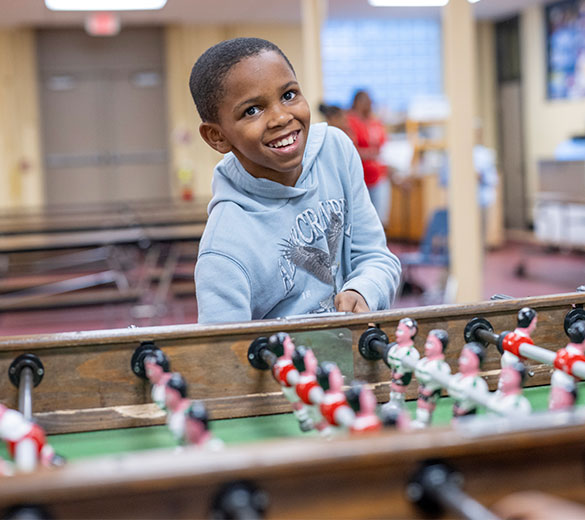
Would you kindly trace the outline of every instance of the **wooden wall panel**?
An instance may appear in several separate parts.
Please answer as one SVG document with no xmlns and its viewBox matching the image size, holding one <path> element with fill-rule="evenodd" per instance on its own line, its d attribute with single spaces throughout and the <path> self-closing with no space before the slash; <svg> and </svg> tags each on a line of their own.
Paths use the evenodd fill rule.
<svg viewBox="0 0 585 520">
<path fill-rule="evenodd" d="M 35 41 L 34 31 L 29 29 L 0 30 L 0 208 L 38 205 L 43 202 L 43 171 L 40 146 L 40 128 L 37 83 Z"/>
</svg>

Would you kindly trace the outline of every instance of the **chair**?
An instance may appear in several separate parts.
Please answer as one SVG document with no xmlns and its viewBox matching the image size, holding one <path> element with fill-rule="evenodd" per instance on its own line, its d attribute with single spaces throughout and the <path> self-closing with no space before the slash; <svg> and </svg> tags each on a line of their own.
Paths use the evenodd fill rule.
<svg viewBox="0 0 585 520">
<path fill-rule="evenodd" d="M 428 222 L 418 251 L 400 254 L 399 258 L 402 265 L 402 279 L 398 292 L 399 296 L 409 292 L 413 293 L 420 292 L 426 300 L 434 299 L 438 296 L 441 303 L 445 301 L 445 291 L 448 281 L 446 276 L 449 264 L 448 243 L 448 216 L 447 209 L 438 209 L 433 213 Z M 412 277 L 411 269 L 417 267 L 437 267 L 444 268 L 446 275 L 442 277 L 440 290 L 431 290 L 421 287 Z"/>
</svg>

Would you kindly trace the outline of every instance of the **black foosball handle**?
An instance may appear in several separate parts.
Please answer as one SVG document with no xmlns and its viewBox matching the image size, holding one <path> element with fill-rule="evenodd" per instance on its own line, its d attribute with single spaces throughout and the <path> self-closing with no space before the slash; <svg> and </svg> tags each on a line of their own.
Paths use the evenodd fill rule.
<svg viewBox="0 0 585 520">
<path fill-rule="evenodd" d="M 267 494 L 251 483 L 246 481 L 238 481 L 225 484 L 217 493 L 212 503 L 210 515 L 211 519 L 234 520 L 258 520 L 264 518 L 268 505 L 268 498 Z"/>
<path fill-rule="evenodd" d="M 445 510 L 467 520 L 501 520 L 501 519 L 462 490 L 462 475 L 441 461 L 428 461 L 422 465 L 416 473 L 411 478 L 407 487 L 407 498 L 426 513 L 436 517 L 442 515 Z"/>
<path fill-rule="evenodd" d="M 485 347 L 489 345 L 496 345 L 500 353 L 503 353 L 503 340 L 510 331 L 505 331 L 499 334 L 494 333 L 493 327 L 489 321 L 481 317 L 475 317 L 466 324 L 464 331 L 464 338 L 466 343 L 477 342 L 481 344 Z"/>
<path fill-rule="evenodd" d="M 247 356 L 249 363 L 255 368 L 261 370 L 269 370 L 275 363 L 278 356 L 271 350 L 270 345 L 269 338 L 263 337 L 258 337 L 249 345 Z"/>
<path fill-rule="evenodd" d="M 383 358 L 388 347 L 389 340 L 386 334 L 378 327 L 369 327 L 360 337 L 358 345 L 358 349 L 363 358 L 370 360 L 375 361 Z"/>
</svg>

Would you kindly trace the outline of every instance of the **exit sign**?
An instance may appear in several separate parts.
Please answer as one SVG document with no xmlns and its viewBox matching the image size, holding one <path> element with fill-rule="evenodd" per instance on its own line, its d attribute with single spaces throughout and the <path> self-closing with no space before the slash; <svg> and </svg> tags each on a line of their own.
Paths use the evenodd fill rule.
<svg viewBox="0 0 585 520">
<path fill-rule="evenodd" d="M 108 12 L 96 12 L 87 16 L 85 20 L 85 29 L 87 33 L 93 36 L 112 36 L 117 35 L 120 31 L 120 21 L 119 16 Z"/>
</svg>

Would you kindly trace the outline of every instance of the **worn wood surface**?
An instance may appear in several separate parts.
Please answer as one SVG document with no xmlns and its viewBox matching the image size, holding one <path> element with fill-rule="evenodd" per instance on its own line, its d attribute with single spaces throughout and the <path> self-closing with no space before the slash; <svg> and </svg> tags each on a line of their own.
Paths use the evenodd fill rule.
<svg viewBox="0 0 585 520">
<path fill-rule="evenodd" d="M 371 362 L 362 358 L 357 349 L 359 338 L 371 322 L 377 324 L 392 338 L 395 327 L 401 318 L 409 316 L 418 320 L 419 328 L 416 344 L 421 352 L 427 332 L 434 328 L 445 328 L 450 334 L 450 343 L 446 354 L 453 371 L 457 371 L 457 359 L 464 343 L 463 330 L 470 319 L 481 315 L 491 322 L 496 332 L 514 329 L 517 311 L 524 306 L 531 306 L 538 311 L 538 327 L 533 337 L 537 345 L 557 350 L 568 342 L 563 329 L 565 316 L 571 307 L 585 303 L 585 293 L 572 293 L 544 297 L 494 301 L 474 304 L 437 306 L 348 315 L 257 321 L 233 324 L 209 325 L 183 325 L 8 337 L 0 338 L 0 373 L 6 374 L 11 361 L 20 354 L 30 352 L 40 356 L 45 368 L 44 380 L 33 391 L 33 410 L 49 433 L 67 432 L 162 423 L 162 418 L 146 416 L 128 417 L 119 412 L 120 407 L 149 404 L 150 400 L 148 383 L 134 376 L 130 368 L 132 352 L 144 341 L 153 341 L 170 358 L 172 370 L 180 372 L 189 384 L 189 397 L 206 400 L 213 418 L 243 417 L 288 411 L 288 405 L 269 373 L 254 369 L 247 361 L 247 348 L 254 339 L 280 331 L 289 332 L 294 339 L 296 333 L 320 338 L 324 331 L 345 331 L 353 345 L 353 365 L 350 369 L 351 376 L 372 384 L 380 403 L 388 399 L 389 369 L 381 362 Z M 495 347 L 490 347 L 483 369 L 490 385 L 494 390 L 499 370 L 499 354 Z M 17 390 L 6 377 L 0 379 L 0 399 L 9 407 L 17 407 Z M 526 385 L 548 384 L 550 378 L 550 367 L 533 366 Z M 416 386 L 414 382 L 409 389 L 408 398 L 415 398 Z"/>
<path fill-rule="evenodd" d="M 379 434 L 337 438 L 331 441 L 316 438 L 276 441 L 229 447 L 220 452 L 207 452 L 192 448 L 178 450 L 161 450 L 73 462 L 62 468 L 4 479 L 0 488 L 0 509 L 31 502 L 44 506 L 52 518 L 208 518 L 213 498 L 223 484 L 240 480 L 248 480 L 268 494 L 267 518 L 394 518 L 407 519 L 425 517 L 405 499 L 405 490 L 410 477 L 424 460 L 441 459 L 464 476 L 464 491 L 487 507 L 510 493 L 525 490 L 539 490 L 583 503 L 583 456 L 585 425 L 531 430 L 472 438 L 452 429 L 434 429 L 406 433 L 384 432 Z"/>
<path fill-rule="evenodd" d="M 204 223 L 207 218 L 207 200 L 183 201 L 161 200 L 162 201 L 117 203 L 103 205 L 91 204 L 86 206 L 53 207 L 38 209 L 33 209 L 11 212 L 0 212 L 0 235 L 26 234 L 33 233 L 48 233 L 129 228 L 145 226 L 164 226 L 193 223 Z"/>
<path fill-rule="evenodd" d="M 132 244 L 144 241 L 159 242 L 170 242 L 190 240 L 198 241 L 201 237 L 206 223 L 195 223 L 177 224 L 166 226 L 156 226 L 152 225 L 114 229 L 85 230 L 49 233 L 34 233 L 4 236 L 0 242 L 0 252 L 5 254 L 44 251 L 64 250 L 91 247 L 97 247 L 112 244 Z"/>
</svg>

